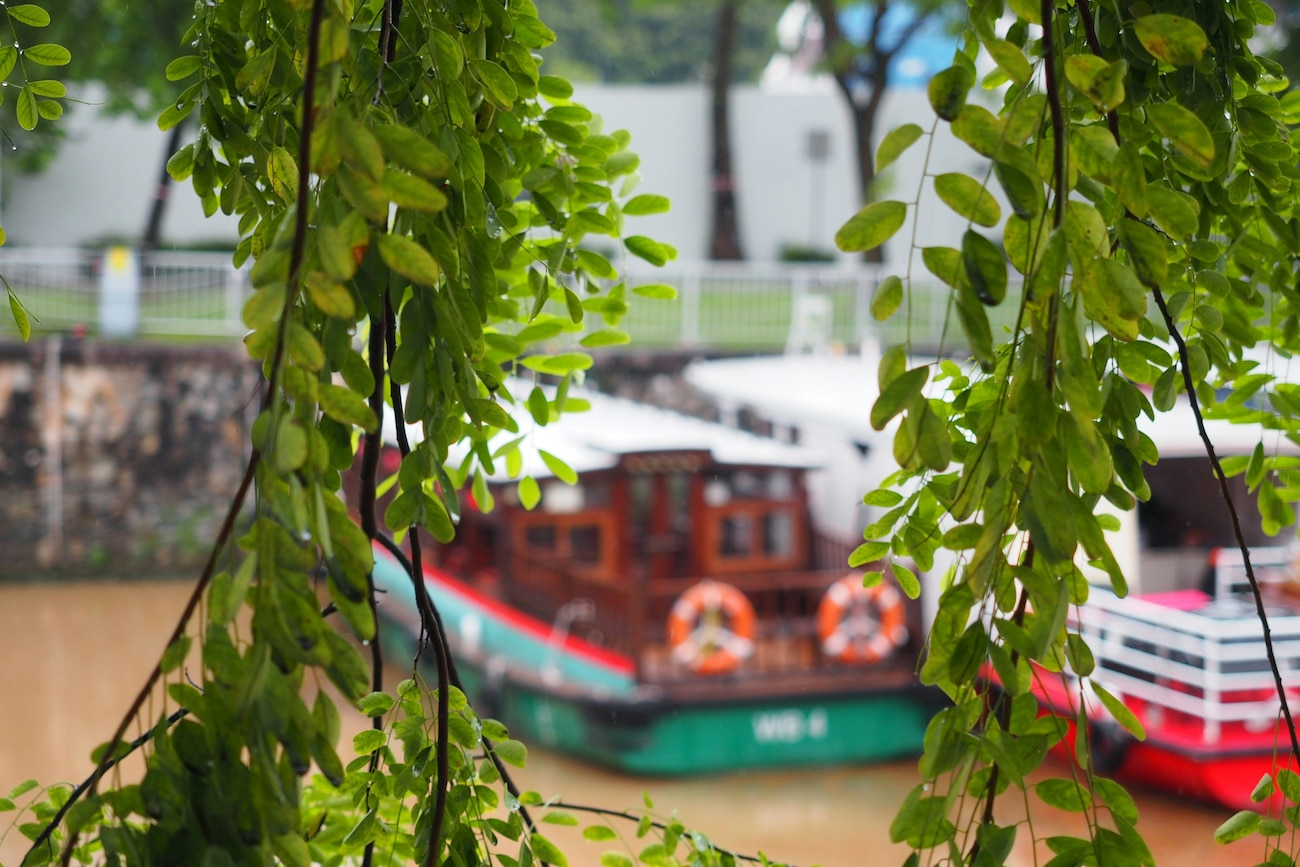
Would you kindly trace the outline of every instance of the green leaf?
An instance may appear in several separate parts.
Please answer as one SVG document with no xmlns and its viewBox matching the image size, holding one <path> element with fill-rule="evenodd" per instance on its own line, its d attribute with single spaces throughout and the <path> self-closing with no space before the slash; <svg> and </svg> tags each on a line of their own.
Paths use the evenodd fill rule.
<svg viewBox="0 0 1300 867">
<path fill-rule="evenodd" d="M 447 207 L 448 201 L 445 195 L 430 183 L 422 178 L 398 170 L 387 170 L 383 175 L 378 184 L 391 202 L 402 208 L 432 213 L 440 211 Z"/>
<path fill-rule="evenodd" d="M 997 226 L 1001 219 L 1001 210 L 995 198 L 975 179 L 961 173 L 944 173 L 935 177 L 934 182 L 935 190 L 941 200 L 958 214 L 975 223 L 987 227 Z"/>
<path fill-rule="evenodd" d="M 525 766 L 527 754 L 527 750 L 524 744 L 515 740 L 504 740 L 495 744 L 493 750 L 498 757 L 510 765 L 521 768 Z"/>
<path fill-rule="evenodd" d="M 1182 193 L 1173 190 L 1163 183 L 1149 183 L 1145 189 L 1145 197 L 1149 210 L 1149 216 L 1164 230 L 1176 239 L 1185 239 L 1197 231 L 1198 215 L 1194 200 Z"/>
<path fill-rule="evenodd" d="M 189 55 L 176 58 L 165 67 L 165 77 L 170 81 L 177 81 L 182 80 L 198 72 L 201 67 L 201 59 L 196 55 Z"/>
<path fill-rule="evenodd" d="M 159 664 L 160 671 L 164 674 L 177 670 L 184 662 L 188 655 L 192 642 L 191 636 L 182 636 L 170 645 L 165 651 Z"/>
<path fill-rule="evenodd" d="M 1265 772 L 1260 779 L 1252 791 L 1250 797 L 1253 803 L 1261 803 L 1268 799 L 1275 793 L 1276 789 L 1273 778 L 1269 772 Z"/>
<path fill-rule="evenodd" d="M 23 5 L 7 6 L 6 11 L 12 20 L 34 27 L 44 27 L 50 24 L 50 16 L 44 8 L 36 5 L 25 4 Z"/>
<path fill-rule="evenodd" d="M 952 134 L 983 156 L 993 158 L 1005 149 L 1008 140 L 1006 124 L 980 105 L 966 104 L 951 125 Z"/>
<path fill-rule="evenodd" d="M 951 122 L 956 118 L 965 104 L 970 90 L 974 84 L 974 75 L 967 67 L 954 65 L 934 75 L 928 84 L 927 92 L 932 108 L 941 119 Z"/>
<path fill-rule="evenodd" d="M 894 379 L 883 389 L 871 408 L 870 421 L 875 430 L 883 430 L 890 420 L 904 410 L 920 395 L 929 377 L 929 366 L 919 366 L 907 371 Z"/>
<path fill-rule="evenodd" d="M 1006 261 L 1000 249 L 991 241 L 973 230 L 967 230 L 963 236 L 961 253 L 967 279 L 979 300 L 983 303 L 991 306 L 999 304 L 1005 299 L 1008 281 Z"/>
<path fill-rule="evenodd" d="M 896 275 L 889 275 L 877 285 L 873 293 L 870 308 L 873 318 L 878 321 L 885 321 L 893 315 L 901 305 L 904 295 L 904 287 L 901 279 Z"/>
<path fill-rule="evenodd" d="M 1214 838 L 1217 843 L 1226 844 L 1248 837 L 1255 832 L 1261 821 L 1261 816 L 1256 812 L 1249 810 L 1243 810 L 1236 813 L 1217 828 L 1214 833 Z"/>
<path fill-rule="evenodd" d="M 1033 74 L 1031 65 L 1022 50 L 1011 43 L 1001 39 L 993 38 L 983 39 L 984 46 L 997 64 L 1007 75 L 1014 82 L 1018 85 L 1023 86 L 1029 82 Z"/>
<path fill-rule="evenodd" d="M 22 50 L 23 57 L 30 61 L 46 66 L 65 66 L 71 61 L 71 53 L 63 46 L 50 43 L 31 45 Z"/>
<path fill-rule="evenodd" d="M 631 336 L 626 332 L 615 329 L 603 329 L 588 334 L 579 341 L 584 348 L 602 348 L 621 345 L 627 345 L 631 340 Z"/>
<path fill-rule="evenodd" d="M 1129 733 L 1138 740 L 1145 740 L 1145 731 L 1141 723 L 1129 708 L 1120 700 L 1095 681 L 1091 681 L 1091 686 L 1094 692 L 1115 720 Z"/>
<path fill-rule="evenodd" d="M 328 316 L 350 321 L 355 315 L 356 309 L 353 297 L 347 287 L 320 272 L 314 272 L 307 277 L 305 284 L 308 296 L 313 304 Z"/>
<path fill-rule="evenodd" d="M 1024 220 L 1032 220 L 1041 214 L 1045 205 L 1045 196 L 1042 183 L 1035 177 L 1008 163 L 995 160 L 994 173 L 1004 191 L 1015 214 Z"/>
<path fill-rule="evenodd" d="M 12 291 L 8 291 L 8 299 L 11 312 L 19 331 L 21 337 L 24 342 L 30 340 L 31 332 L 31 324 L 26 310 L 18 298 Z"/>
<path fill-rule="evenodd" d="M 1168 276 L 1168 250 L 1166 244 L 1157 233 L 1146 225 L 1133 220 L 1125 219 L 1120 222 L 1117 228 L 1120 240 L 1127 252 L 1139 280 L 1145 285 L 1154 289 L 1163 288 Z"/>
<path fill-rule="evenodd" d="M 1172 14 L 1153 14 L 1138 18 L 1134 24 L 1134 31 L 1144 48 L 1157 59 L 1174 66 L 1188 66 L 1199 62 L 1209 44 L 1207 35 L 1195 21 Z"/>
<path fill-rule="evenodd" d="M 0 47 L 0 80 L 7 79 L 12 72 L 16 64 L 18 57 L 18 51 L 13 45 L 4 45 Z"/>
<path fill-rule="evenodd" d="M 445 153 L 422 135 L 407 127 L 395 124 L 379 124 L 370 129 L 380 143 L 385 157 L 403 168 L 429 179 L 445 178 L 451 168 L 451 163 Z"/>
<path fill-rule="evenodd" d="M 484 95 L 491 104 L 504 111 L 509 111 L 518 97 L 518 91 L 514 81 L 506 70 L 493 61 L 485 59 L 472 59 L 469 64 L 475 76 L 484 86 Z"/>
<path fill-rule="evenodd" d="M 1092 798 L 1088 790 L 1075 780 L 1062 778 L 1053 778 L 1039 782 L 1035 787 L 1035 793 L 1045 804 L 1070 812 L 1082 812 L 1092 807 Z"/>
<path fill-rule="evenodd" d="M 648 298 L 671 301 L 677 299 L 677 291 L 674 287 L 664 284 L 644 284 L 632 287 L 632 292 L 637 295 Z"/>
<path fill-rule="evenodd" d="M 369 717 L 380 717 L 387 713 L 393 706 L 394 700 L 390 695 L 380 692 L 375 692 L 362 698 L 358 703 L 358 708 L 363 715 Z"/>
<path fill-rule="evenodd" d="M 1196 115 L 1174 102 L 1151 102 L 1146 107 L 1147 117 L 1162 135 L 1184 156 L 1203 169 L 1209 169 L 1214 162 L 1216 150 L 1213 138 L 1207 127 Z"/>
<path fill-rule="evenodd" d="M 605 851 L 600 856 L 600 861 L 601 867 L 634 867 L 634 863 L 630 857 L 622 852 L 614 851 Z"/>
<path fill-rule="evenodd" d="M 924 131 L 918 124 L 908 123 L 891 130 L 882 140 L 877 150 L 876 157 L 876 171 L 881 172 L 895 161 L 923 135 Z"/>
<path fill-rule="evenodd" d="M 669 247 L 644 236 L 635 235 L 624 238 L 624 245 L 631 253 L 657 267 L 661 267 L 669 261 L 676 258 L 676 251 Z"/>
<path fill-rule="evenodd" d="M 844 252 L 863 252 L 878 247 L 890 238 L 902 227 L 907 215 L 907 207 L 904 203 L 896 201 L 883 201 L 869 204 L 846 222 L 835 235 L 836 245 Z"/>
<path fill-rule="evenodd" d="M 362 731 L 355 735 L 353 739 L 353 748 L 358 755 L 369 755 L 384 746 L 388 740 L 383 730 L 370 728 Z"/>
<path fill-rule="evenodd" d="M 19 91 L 16 106 L 16 115 L 19 125 L 25 130 L 33 130 L 37 125 L 39 116 L 34 95 L 30 87 L 25 85 Z"/>
<path fill-rule="evenodd" d="M 345 387 L 332 384 L 322 384 L 319 391 L 319 400 L 321 408 L 328 416 L 346 425 L 355 425 L 369 432 L 377 430 L 379 422 L 363 397 Z"/>
<path fill-rule="evenodd" d="M 277 146 L 272 151 L 268 164 L 269 181 L 276 195 L 284 201 L 289 202 L 293 201 L 296 196 L 299 182 L 299 172 L 296 162 L 287 149 Z"/>
<path fill-rule="evenodd" d="M 622 210 L 625 215 L 634 216 L 644 216 L 668 212 L 670 208 L 670 202 L 668 198 L 662 195 L 642 194 L 634 197 L 623 204 Z"/>
<path fill-rule="evenodd" d="M 570 813 L 559 810 L 551 810 L 543 816 L 542 821 L 545 823 L 569 827 L 577 827 L 579 824 L 577 818 Z"/>
<path fill-rule="evenodd" d="M 545 464 L 558 479 L 569 485 L 577 484 L 578 474 L 561 459 L 546 451 L 539 449 L 538 453 Z"/>
<path fill-rule="evenodd" d="M 617 839 L 617 833 L 611 828 L 604 825 L 594 825 L 584 828 L 582 834 L 586 840 L 597 842 L 607 841 Z"/>
<path fill-rule="evenodd" d="M 434 257 L 422 246 L 410 237 L 403 235 L 381 234 L 376 236 L 380 257 L 391 269 L 414 283 L 427 286 L 437 286 L 440 275 L 440 269 Z"/>
<path fill-rule="evenodd" d="M 536 480 L 531 476 L 525 476 L 517 483 L 517 490 L 521 505 L 530 512 L 540 501 L 541 496 L 540 487 Z"/>
<path fill-rule="evenodd" d="M 1094 110 L 1103 114 L 1118 108 L 1125 100 L 1125 80 L 1127 76 L 1127 65 L 1122 59 L 1110 64 L 1102 58 L 1090 54 L 1070 55 L 1065 62 L 1065 72 L 1067 80 L 1092 103 Z"/>
</svg>

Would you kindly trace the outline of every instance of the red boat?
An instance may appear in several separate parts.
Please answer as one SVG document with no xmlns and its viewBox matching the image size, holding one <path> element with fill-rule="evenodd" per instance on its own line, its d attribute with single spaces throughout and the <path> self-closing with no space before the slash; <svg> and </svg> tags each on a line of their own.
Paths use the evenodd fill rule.
<svg viewBox="0 0 1300 867">
<path fill-rule="evenodd" d="M 1263 630 L 1245 581 L 1241 555 L 1223 548 L 1212 553 L 1213 593 L 1199 588 L 1148 593 L 1122 599 L 1097 588 L 1070 625 L 1086 638 L 1097 660 L 1091 679 L 1120 699 L 1145 727 L 1146 738 L 1138 741 L 1112 719 L 1086 684 L 1071 675 L 1037 671 L 1035 689 L 1046 708 L 1073 721 L 1081 695 L 1088 711 L 1091 758 L 1098 773 L 1239 809 L 1264 809 L 1271 801 L 1254 802 L 1250 796 L 1263 776 L 1284 767 L 1297 768 L 1263 643 Z M 1300 710 L 1300 597 L 1290 597 L 1295 555 L 1284 548 L 1254 548 L 1251 560 L 1264 589 L 1270 630 L 1293 714 Z M 1062 748 L 1074 744 L 1074 722 Z"/>
</svg>

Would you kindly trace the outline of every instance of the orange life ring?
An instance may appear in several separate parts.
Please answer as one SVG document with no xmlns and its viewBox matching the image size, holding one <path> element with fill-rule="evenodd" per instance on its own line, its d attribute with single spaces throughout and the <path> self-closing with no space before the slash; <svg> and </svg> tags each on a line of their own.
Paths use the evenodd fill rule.
<svg viewBox="0 0 1300 867">
<path fill-rule="evenodd" d="M 828 588 L 820 603 L 817 616 L 817 626 L 823 655 L 848 663 L 867 664 L 883 661 L 905 644 L 909 636 L 906 624 L 906 613 L 902 595 L 896 587 L 883 581 L 871 587 L 864 587 L 862 573 L 853 573 L 838 580 Z"/>
<path fill-rule="evenodd" d="M 710 675 L 730 672 L 754 652 L 755 612 L 749 600 L 734 586 L 706 579 L 687 590 L 675 601 L 668 618 L 668 638 L 672 661 L 689 667 L 695 674 Z"/>
</svg>

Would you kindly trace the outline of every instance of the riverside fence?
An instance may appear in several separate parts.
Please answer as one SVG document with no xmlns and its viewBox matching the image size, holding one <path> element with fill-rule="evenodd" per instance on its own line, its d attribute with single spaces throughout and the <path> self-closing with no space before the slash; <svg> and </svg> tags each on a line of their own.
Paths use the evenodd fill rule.
<svg viewBox="0 0 1300 867">
<path fill-rule="evenodd" d="M 854 348 L 870 338 L 888 344 L 909 341 L 918 348 L 956 350 L 963 344 L 955 322 L 948 326 L 950 290 L 938 282 L 913 282 L 912 304 L 883 324 L 872 320 L 869 303 L 877 283 L 890 272 L 886 267 L 861 264 L 846 266 L 743 262 L 673 263 L 661 269 L 631 269 L 627 274 L 629 310 L 618 326 L 629 333 L 636 349 L 723 349 L 737 351 L 779 351 L 787 349 Z M 140 335 L 203 338 L 238 338 L 246 332 L 239 313 L 250 291 L 247 268 L 236 269 L 226 253 L 164 252 L 141 254 L 121 248 L 104 251 L 38 248 L 0 248 L 0 272 L 31 314 L 34 334 L 81 332 L 107 337 Z M 675 300 L 636 297 L 636 287 L 664 283 L 677 289 Z M 992 311 L 995 331 L 1014 313 L 1014 302 Z M 10 316 L 0 314 L 0 335 L 16 331 Z"/>
</svg>

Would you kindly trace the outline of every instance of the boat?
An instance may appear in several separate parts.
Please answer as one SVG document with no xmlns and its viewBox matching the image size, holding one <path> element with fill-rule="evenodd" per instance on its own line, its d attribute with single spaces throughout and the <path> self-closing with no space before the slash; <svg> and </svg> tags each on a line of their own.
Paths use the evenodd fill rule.
<svg viewBox="0 0 1300 867">
<path fill-rule="evenodd" d="M 1123 519 L 1111 544 L 1130 580 L 1130 593 L 1121 599 L 1095 574 L 1088 603 L 1071 614 L 1070 627 L 1085 636 L 1096 660 L 1091 679 L 1120 700 L 1145 730 L 1141 741 L 1120 727 L 1091 692 L 1088 685 L 1070 673 L 1038 672 L 1033 684 L 1043 709 L 1067 719 L 1069 731 L 1058 752 L 1072 756 L 1079 700 L 1083 699 L 1093 769 L 1106 776 L 1237 809 L 1280 809 L 1280 796 L 1255 792 L 1262 779 L 1284 768 L 1299 770 L 1264 647 L 1264 633 L 1241 553 L 1187 401 L 1181 398 L 1172 410 L 1144 423 L 1142 428 L 1160 448 L 1160 461 L 1144 470 L 1152 497 Z M 1229 479 L 1230 494 L 1238 510 L 1291 710 L 1300 713 L 1300 548 L 1280 546 L 1262 529 L 1260 513 L 1241 475 Z M 1295 445 L 1255 424 L 1234 425 L 1222 419 L 1206 421 L 1207 431 L 1220 456 L 1249 456 L 1260 444 L 1269 451 L 1295 455 Z"/>
<path fill-rule="evenodd" d="M 854 542 L 823 532 L 809 515 L 808 475 L 823 465 L 823 455 L 805 446 L 763 437 L 648 405 L 574 389 L 566 400 L 589 407 L 541 426 L 526 412 L 515 412 L 526 454 L 517 475 L 535 478 L 540 502 L 524 507 L 530 491 L 500 465 L 485 486 L 495 508 L 467 497 L 454 543 L 435 548 L 423 578 L 443 622 L 466 691 L 480 712 L 504 722 L 515 737 L 636 774 L 678 775 L 816 763 L 873 762 L 918 754 L 939 696 L 919 686 L 915 672 L 922 638 L 920 608 L 880 565 L 854 570 L 845 565 Z M 383 595 L 379 612 L 406 636 L 419 634 L 413 587 L 405 572 L 387 553 L 377 549 L 374 580 Z"/>
<path fill-rule="evenodd" d="M 1262 777 L 1286 766 L 1299 771 L 1282 718 L 1273 678 L 1264 654 L 1263 633 L 1230 522 L 1186 399 L 1180 399 L 1170 411 L 1142 421 L 1142 430 L 1159 448 L 1160 460 L 1144 472 L 1152 497 L 1130 513 L 1116 513 L 1120 528 L 1109 541 L 1129 581 L 1129 594 L 1121 599 L 1111 592 L 1105 572 L 1081 564 L 1092 585 L 1088 604 L 1071 614 L 1070 628 L 1085 635 L 1096 659 L 1092 679 L 1120 700 L 1146 730 L 1142 741 L 1122 729 L 1079 677 L 1038 669 L 1032 682 L 1042 710 L 1064 718 L 1069 732 L 1055 751 L 1064 760 L 1072 760 L 1077 709 L 1084 701 L 1092 766 L 1103 775 L 1238 809 L 1277 807 L 1278 797 L 1251 798 Z M 865 462 L 853 484 L 866 491 L 881 469 L 865 465 L 870 443 L 869 400 L 858 406 L 834 399 L 862 377 L 859 370 L 872 356 L 811 354 L 790 359 L 769 357 L 697 362 L 686 369 L 686 380 L 738 415 L 744 412 L 776 427 L 798 426 L 801 443 L 838 443 L 842 453 L 859 447 Z M 1292 711 L 1300 717 L 1300 548 L 1280 546 L 1261 529 L 1260 514 L 1240 475 L 1229 480 L 1266 603 L 1270 628 Z M 1238 425 L 1221 419 L 1207 421 L 1207 431 L 1221 456 L 1249 456 L 1261 443 L 1268 452 L 1300 454 L 1295 445 L 1256 424 Z M 820 385 L 787 398 L 791 387 L 776 378 L 788 376 Z M 873 520 L 870 514 L 857 517 L 861 525 Z"/>
</svg>

